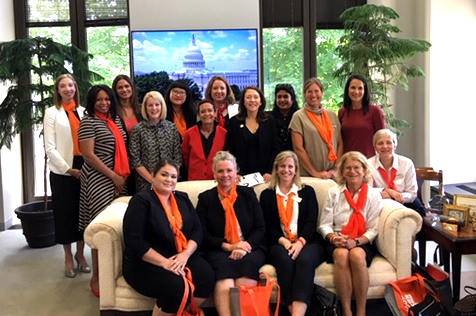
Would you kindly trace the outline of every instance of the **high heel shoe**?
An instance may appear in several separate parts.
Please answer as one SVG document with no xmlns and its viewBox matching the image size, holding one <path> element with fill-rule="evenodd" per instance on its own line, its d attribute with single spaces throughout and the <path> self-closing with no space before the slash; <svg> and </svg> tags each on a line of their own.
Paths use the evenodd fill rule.
<svg viewBox="0 0 476 316">
<path fill-rule="evenodd" d="M 90 283 L 90 287 L 91 291 L 93 294 L 94 295 L 99 298 L 100 296 L 100 292 L 95 290 L 94 290 L 93 286 L 93 282 L 91 279 Z"/>
<path fill-rule="evenodd" d="M 64 274 L 65 274 L 66 277 L 71 278 L 75 278 L 77 274 L 76 270 L 74 269 L 70 270 L 65 270 Z"/>
<path fill-rule="evenodd" d="M 90 273 L 91 271 L 91 269 L 87 263 L 85 265 L 81 265 L 79 262 L 79 261 L 76 256 L 75 254 L 75 257 L 74 257 L 78 265 L 79 272 L 80 271 L 84 273 Z"/>
</svg>

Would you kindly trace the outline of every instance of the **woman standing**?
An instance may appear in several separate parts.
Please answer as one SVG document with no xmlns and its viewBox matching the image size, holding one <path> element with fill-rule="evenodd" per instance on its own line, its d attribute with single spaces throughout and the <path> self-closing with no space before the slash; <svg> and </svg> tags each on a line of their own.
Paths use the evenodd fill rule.
<svg viewBox="0 0 476 316">
<path fill-rule="evenodd" d="M 50 171 L 50 180 L 55 227 L 55 236 L 57 244 L 62 244 L 65 255 L 65 277 L 75 278 L 77 272 L 74 267 L 73 255 L 71 248 L 71 243 L 76 242 L 76 253 L 74 257 L 81 272 L 89 273 L 91 271 L 84 257 L 84 249 L 83 230 L 79 230 L 79 216 L 80 176 L 83 163 L 78 137 L 79 124 L 85 110 L 79 103 L 79 94 L 77 85 L 73 77 L 68 74 L 63 74 L 56 79 L 53 100 L 54 106 L 46 109 L 44 117 L 44 137 L 46 153 L 49 159 L 48 164 Z"/>
<path fill-rule="evenodd" d="M 192 272 L 195 289 L 194 294 L 198 305 L 204 302 L 213 289 L 214 281 L 213 270 L 207 261 L 200 255 L 196 251 L 203 239 L 203 233 L 200 221 L 194 208 L 186 193 L 175 191 L 179 167 L 175 162 L 165 159 L 158 162 L 153 171 L 154 175 L 152 189 L 140 192 L 132 197 L 124 217 L 123 225 L 125 248 L 124 252 L 123 269 L 124 277 L 131 286 L 141 294 L 158 299 L 151 314 L 155 316 L 177 314 L 184 292 L 184 282 L 182 277 L 185 267 L 189 268 Z"/>
<path fill-rule="evenodd" d="M 310 78 L 305 82 L 304 87 L 305 104 L 303 108 L 295 113 L 291 119 L 290 128 L 292 137 L 293 147 L 300 161 L 300 175 L 326 179 L 334 179 L 336 174 L 335 169 L 342 154 L 342 140 L 340 134 L 340 125 L 336 115 L 333 111 L 324 109 L 322 104 L 323 88 L 321 81 L 316 78 Z"/>
<path fill-rule="evenodd" d="M 266 101 L 262 92 L 258 87 L 248 87 L 243 90 L 239 105 L 239 113 L 235 116 L 231 118 L 227 127 L 228 132 L 225 148 L 236 157 L 240 173 L 244 175 L 256 172 L 261 172 L 266 183 L 270 181 L 273 162 L 279 150 L 279 145 L 276 132 L 276 126 L 273 117 L 268 115 L 264 112 L 266 105 Z"/>
<path fill-rule="evenodd" d="M 216 111 L 210 100 L 203 100 L 198 105 L 198 109 L 199 123 L 188 130 L 183 139 L 182 148 L 184 165 L 188 171 L 188 180 L 214 180 L 212 167 L 213 163 L 213 158 L 217 152 L 222 150 L 225 145 L 227 131 L 215 122 Z"/>
<path fill-rule="evenodd" d="M 180 135 L 175 124 L 165 119 L 167 114 L 167 109 L 165 105 L 165 101 L 160 93 L 155 91 L 150 91 L 144 97 L 142 108 L 142 116 L 145 119 L 133 127 L 130 145 L 131 164 L 137 170 L 136 181 L 136 185 L 137 191 L 145 190 L 149 189 L 153 181 L 153 170 L 157 162 L 161 159 L 168 159 L 173 160 L 180 164 L 182 163 L 182 157 L 180 139 Z"/>
<path fill-rule="evenodd" d="M 256 286 L 259 278 L 259 269 L 264 263 L 265 256 L 264 251 L 265 226 L 262 211 L 253 189 L 236 185 L 237 173 L 237 167 L 235 158 L 229 152 L 221 151 L 215 155 L 213 162 L 213 168 L 217 186 L 200 194 L 197 209 L 204 232 L 204 238 L 203 249 L 206 253 L 208 260 L 215 271 L 216 281 L 214 292 L 214 300 L 217 311 L 220 316 L 231 316 L 230 299 L 230 288 L 242 286 Z"/>
<path fill-rule="evenodd" d="M 117 112 L 123 123 L 123 128 L 127 133 L 128 140 L 130 139 L 132 127 L 142 120 L 142 116 L 140 112 L 140 106 L 134 85 L 130 77 L 126 75 L 119 75 L 113 80 L 112 88 L 115 94 L 118 105 Z M 135 183 L 136 172 L 132 168 L 130 176 L 126 179 L 128 195 L 132 195 L 136 193 Z"/>
<path fill-rule="evenodd" d="M 80 228 L 84 230 L 95 217 L 119 195 L 126 193 L 125 186 L 130 170 L 125 141 L 127 137 L 116 111 L 114 92 L 107 85 L 97 85 L 90 88 L 87 95 L 86 116 L 81 121 L 78 134 L 81 149 L 85 162 L 81 170 L 80 215 Z M 93 274 L 90 284 L 93 294 L 99 297 L 97 250 L 92 249 Z"/>
<path fill-rule="evenodd" d="M 209 82 L 206 89 L 205 94 L 205 98 L 213 101 L 214 106 L 217 113 L 216 120 L 219 126 L 224 127 L 232 116 L 236 115 L 238 111 L 238 107 L 235 103 L 235 98 L 232 90 L 230 85 L 226 79 L 222 76 L 214 76 Z"/>
<path fill-rule="evenodd" d="M 372 139 L 375 133 L 379 130 L 385 128 L 385 119 L 384 114 L 380 107 L 371 104 L 371 97 L 370 88 L 365 77 L 359 74 L 353 74 L 347 81 L 345 86 L 344 101 L 344 105 L 339 111 L 338 115 L 341 129 L 343 144 L 343 152 L 356 151 L 360 152 L 369 158 L 375 155 Z"/>
<path fill-rule="evenodd" d="M 189 87 L 183 83 L 175 81 L 176 82 L 171 83 L 167 91 L 165 98 L 165 102 L 167 106 L 167 114 L 166 118 L 171 122 L 175 123 L 182 140 L 188 129 L 196 125 L 197 119 L 193 104 L 192 95 Z"/>
<path fill-rule="evenodd" d="M 278 84 L 275 88 L 275 99 L 274 106 L 273 110 L 268 113 L 274 117 L 276 124 L 277 132 L 279 144 L 279 152 L 286 150 L 293 150 L 292 142 L 291 133 L 289 129 L 289 125 L 292 117 L 295 112 L 299 110 L 296 95 L 294 89 L 291 85 L 287 84 Z"/>
<path fill-rule="evenodd" d="M 302 185 L 299 174 L 298 159 L 295 153 L 291 151 L 283 151 L 277 155 L 274 163 L 270 187 L 261 194 L 260 203 L 263 210 L 266 226 L 269 259 L 271 264 L 276 268 L 283 303 L 287 305 L 292 316 L 304 316 L 310 303 L 313 291 L 315 270 L 319 264 L 325 260 L 325 254 L 323 246 L 323 240 L 316 232 L 318 213 L 318 204 L 314 189 L 311 187 Z"/>
<path fill-rule="evenodd" d="M 337 180 L 338 186 L 329 189 L 328 196 L 322 213 L 318 230 L 327 241 L 326 250 L 328 263 L 334 262 L 334 279 L 338 296 L 341 302 L 344 316 L 351 316 L 351 301 L 353 293 L 356 301 L 357 316 L 365 316 L 367 295 L 369 284 L 369 275 L 368 268 L 377 251 L 373 241 L 377 235 L 379 215 L 383 207 L 383 203 L 379 192 L 368 185 L 371 180 L 370 171 L 366 158 L 360 152 L 349 152 L 343 155 L 337 171 Z"/>
</svg>

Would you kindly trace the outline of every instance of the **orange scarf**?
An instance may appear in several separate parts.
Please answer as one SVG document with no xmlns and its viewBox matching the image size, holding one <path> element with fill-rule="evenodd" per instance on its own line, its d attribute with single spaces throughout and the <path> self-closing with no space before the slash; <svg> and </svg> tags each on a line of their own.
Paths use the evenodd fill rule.
<svg viewBox="0 0 476 316">
<path fill-rule="evenodd" d="M 367 197 L 368 190 L 368 186 L 365 182 L 362 186 L 357 202 L 356 204 L 353 198 L 347 188 L 344 192 L 347 201 L 351 207 L 354 211 L 354 213 L 349 220 L 346 226 L 342 229 L 342 233 L 346 235 L 350 236 L 350 238 L 356 238 L 360 237 L 365 233 L 366 229 L 366 223 L 364 217 L 360 211 L 365 204 Z"/>
<path fill-rule="evenodd" d="M 218 126 L 224 127 L 225 123 L 225 117 L 224 119 L 223 113 L 228 106 L 228 105 L 225 101 L 217 110 L 216 121 L 218 122 Z"/>
<path fill-rule="evenodd" d="M 116 173 L 125 179 L 129 176 L 130 172 L 129 162 L 125 143 L 124 138 L 121 132 L 118 127 L 112 119 L 109 114 L 107 118 L 104 114 L 96 112 L 95 115 L 102 120 L 106 122 L 110 130 L 114 134 L 116 146 L 115 151 L 114 172 Z"/>
<path fill-rule="evenodd" d="M 176 124 L 178 131 L 182 138 L 184 137 L 187 130 L 187 128 L 185 118 L 182 114 L 182 116 L 179 120 L 179 118 L 174 111 L 173 115 L 174 123 Z"/>
<path fill-rule="evenodd" d="M 76 109 L 76 104 L 74 99 L 68 104 L 62 101 L 62 105 L 65 111 L 67 112 L 71 130 L 71 133 L 73 141 L 73 155 L 76 156 L 81 156 L 81 154 L 78 135 L 79 126 L 80 122 L 78 118 L 74 113 Z"/>
<path fill-rule="evenodd" d="M 233 244 L 240 242 L 238 227 L 238 221 L 235 212 L 234 208 L 234 204 L 238 196 L 236 190 L 236 182 L 232 187 L 229 194 L 227 194 L 217 185 L 218 192 L 223 198 L 221 202 L 225 212 L 225 238 L 228 243 Z"/>
<path fill-rule="evenodd" d="M 155 187 L 153 188 L 163 207 L 167 216 L 170 225 L 175 237 L 175 243 L 178 253 L 180 253 L 185 249 L 187 249 L 188 245 L 187 239 L 181 230 L 182 220 L 182 216 L 180 212 L 175 198 L 173 193 L 170 194 L 171 211 L 167 206 L 167 205 L 162 199 Z"/>
<path fill-rule="evenodd" d="M 306 112 L 311 121 L 317 129 L 320 135 L 327 145 L 329 150 L 328 158 L 330 162 L 334 163 L 337 159 L 337 156 L 334 150 L 333 144 L 332 142 L 333 138 L 334 128 L 325 110 L 322 111 L 322 123 L 317 115 L 310 111 L 306 109 Z"/>
<path fill-rule="evenodd" d="M 394 167 L 391 171 L 391 175 L 390 179 L 388 179 L 388 175 L 384 168 L 380 167 L 378 169 L 384 181 L 388 184 L 388 188 L 398 191 L 394 183 L 395 178 L 397 171 Z"/>
<path fill-rule="evenodd" d="M 288 237 L 288 238 L 291 242 L 295 242 L 296 240 L 296 236 L 291 232 L 290 225 L 292 219 L 293 213 L 294 200 L 292 199 L 295 194 L 296 193 L 290 193 L 288 197 L 288 200 L 285 207 L 284 202 L 284 198 L 281 194 L 277 194 L 277 201 L 280 220 L 284 227 L 284 229 Z"/>
</svg>

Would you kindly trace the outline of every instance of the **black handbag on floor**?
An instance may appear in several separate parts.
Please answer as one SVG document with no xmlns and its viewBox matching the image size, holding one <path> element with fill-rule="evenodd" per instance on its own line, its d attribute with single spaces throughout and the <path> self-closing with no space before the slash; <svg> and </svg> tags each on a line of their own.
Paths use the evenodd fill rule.
<svg viewBox="0 0 476 316">
<path fill-rule="evenodd" d="M 468 295 L 456 302 L 454 306 L 454 315 L 457 316 L 476 316 L 476 288 L 469 286 L 465 286 L 464 289 Z M 474 291 L 474 293 L 470 293 L 469 289 Z"/>
<path fill-rule="evenodd" d="M 334 293 L 319 285 L 314 284 L 314 292 L 312 297 L 311 304 L 306 312 L 306 316 L 335 316 L 339 315 L 338 310 L 337 297 Z"/>
</svg>

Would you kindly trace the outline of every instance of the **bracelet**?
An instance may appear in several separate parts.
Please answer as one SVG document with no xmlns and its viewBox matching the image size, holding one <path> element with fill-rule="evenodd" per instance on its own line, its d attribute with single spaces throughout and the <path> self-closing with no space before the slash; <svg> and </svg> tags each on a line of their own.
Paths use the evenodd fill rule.
<svg viewBox="0 0 476 316">
<path fill-rule="evenodd" d="M 306 240 L 302 237 L 301 237 L 297 240 L 301 242 L 304 247 L 306 244 Z"/>
<path fill-rule="evenodd" d="M 336 236 L 334 233 L 330 238 L 330 242 L 333 246 L 333 241 Z"/>
</svg>

